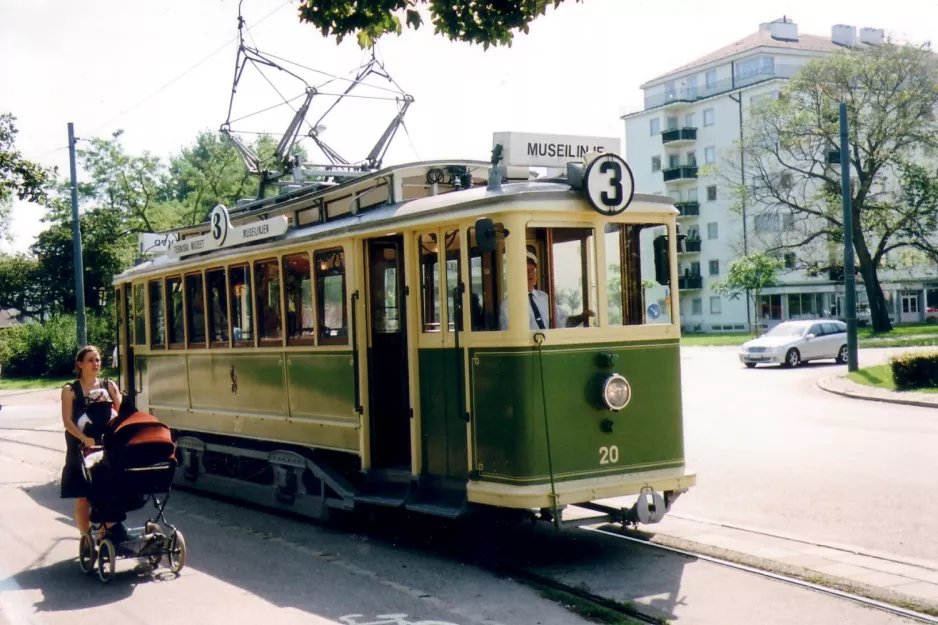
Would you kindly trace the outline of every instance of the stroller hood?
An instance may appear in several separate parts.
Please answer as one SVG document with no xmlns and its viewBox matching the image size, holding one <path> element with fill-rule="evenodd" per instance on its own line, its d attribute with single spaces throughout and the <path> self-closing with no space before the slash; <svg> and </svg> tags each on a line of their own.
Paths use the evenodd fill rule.
<svg viewBox="0 0 938 625">
<path fill-rule="evenodd" d="M 104 452 L 109 464 L 116 469 L 137 468 L 168 461 L 175 462 L 175 448 L 169 427 L 151 415 L 140 411 L 116 417 L 107 424 L 103 438 Z"/>
</svg>

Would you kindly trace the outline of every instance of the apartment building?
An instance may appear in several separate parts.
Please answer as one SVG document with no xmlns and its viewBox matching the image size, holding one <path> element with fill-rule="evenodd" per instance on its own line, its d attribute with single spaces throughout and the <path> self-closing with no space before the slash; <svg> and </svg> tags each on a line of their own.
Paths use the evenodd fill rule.
<svg viewBox="0 0 938 625">
<path fill-rule="evenodd" d="M 734 203 L 724 167 L 722 177 L 716 170 L 730 152 L 735 151 L 751 105 L 762 98 L 776 97 L 784 82 L 809 60 L 841 49 L 883 44 L 884 30 L 835 24 L 829 36 L 802 34 L 791 20 L 784 18 L 760 25 L 757 32 L 643 84 L 644 110 L 624 115 L 627 159 L 634 174 L 637 191 L 672 196 L 681 214 L 678 220 L 687 235 L 685 250 L 679 257 L 679 292 L 682 327 L 692 331 L 738 331 L 748 329 L 757 318 L 770 325 L 785 319 L 842 316 L 844 296 L 842 282 L 835 276 L 811 277 L 796 269 L 793 257 L 785 257 L 786 267 L 779 286 L 766 290 L 755 310 L 744 298 L 732 300 L 715 293 L 710 286 L 724 277 L 730 263 L 747 252 L 758 251 L 758 232 L 786 226 L 782 217 L 778 222 L 751 209 L 746 218 L 730 209 Z M 912 275 L 884 276 L 887 302 L 896 323 L 925 320 L 925 313 L 938 312 L 938 276 L 933 268 L 921 268 Z M 858 318 L 863 322 L 866 294 L 858 282 Z"/>
</svg>

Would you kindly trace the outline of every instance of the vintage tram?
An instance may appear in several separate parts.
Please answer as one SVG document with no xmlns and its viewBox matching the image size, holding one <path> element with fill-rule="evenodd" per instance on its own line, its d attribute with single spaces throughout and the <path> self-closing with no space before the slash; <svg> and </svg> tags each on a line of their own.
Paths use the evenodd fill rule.
<svg viewBox="0 0 938 625">
<path fill-rule="evenodd" d="M 533 179 L 498 162 L 452 160 L 403 164 L 371 172 L 337 172 L 283 193 L 233 208 L 216 207 L 207 223 L 172 232 L 167 253 L 116 275 L 121 383 L 127 397 L 171 427 L 180 459 L 176 481 L 194 488 L 322 519 L 331 511 L 386 506 L 454 518 L 481 512 L 512 515 L 564 525 L 607 520 L 632 524 L 657 522 L 697 478 L 684 464 L 676 259 L 681 244 L 674 205 L 667 197 L 633 194 L 628 166 L 616 155 L 590 155 L 558 178 Z"/>
</svg>

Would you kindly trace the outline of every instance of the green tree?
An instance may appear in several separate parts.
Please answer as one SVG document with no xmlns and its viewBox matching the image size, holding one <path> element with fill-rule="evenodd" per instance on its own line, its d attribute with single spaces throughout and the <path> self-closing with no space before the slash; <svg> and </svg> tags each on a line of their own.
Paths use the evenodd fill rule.
<svg viewBox="0 0 938 625">
<path fill-rule="evenodd" d="M 45 312 L 45 300 L 43 291 L 44 283 L 41 279 L 41 267 L 38 259 L 22 254 L 14 255 L 0 255 L 0 309 L 15 309 L 27 317 L 43 317 Z"/>
<path fill-rule="evenodd" d="M 54 172 L 24 158 L 15 146 L 15 139 L 18 132 L 14 123 L 16 119 L 11 113 L 2 113 L 0 117 L 0 229 L 6 238 L 10 238 L 10 215 L 11 201 L 14 196 L 23 201 L 42 203 L 46 200 L 47 187 L 53 178 Z"/>
<path fill-rule="evenodd" d="M 756 323 L 753 328 L 753 332 L 758 333 L 760 325 L 759 305 L 761 293 L 764 289 L 777 284 L 778 274 L 783 266 L 783 262 L 771 256 L 761 253 L 755 253 L 744 257 L 730 263 L 726 277 L 721 281 L 711 285 L 712 291 L 735 300 L 745 293 L 750 294 L 756 318 Z"/>
<path fill-rule="evenodd" d="M 339 43 L 348 35 L 355 34 L 361 48 L 371 47 L 376 39 L 387 33 L 401 34 L 404 21 L 409 28 L 417 29 L 424 23 L 418 7 L 428 6 L 435 34 L 442 34 L 451 40 L 480 44 L 486 49 L 491 45 L 504 45 L 511 46 L 515 31 L 529 32 L 529 23 L 546 13 L 548 6 L 558 7 L 564 0 L 501 0 L 496 2 L 479 0 L 302 0 L 299 9 L 299 21 L 313 24 L 326 37 L 335 36 Z"/>
<path fill-rule="evenodd" d="M 839 103 L 846 103 L 849 128 L 849 157 L 854 185 L 851 192 L 853 239 L 857 265 L 867 292 L 874 332 L 888 331 L 891 327 L 878 271 L 891 266 L 891 252 L 920 243 L 934 235 L 934 216 L 916 205 L 916 189 L 923 190 L 920 170 L 909 164 L 935 153 L 938 125 L 934 113 L 938 104 L 938 67 L 928 46 L 899 46 L 889 43 L 856 51 L 847 51 L 807 63 L 788 83 L 777 100 L 751 107 L 742 147 L 746 178 L 746 187 L 740 186 L 740 161 L 730 162 L 727 182 L 735 186 L 739 198 L 755 218 L 754 238 L 766 251 L 797 250 L 799 267 L 816 274 L 842 266 L 843 221 L 839 159 Z"/>
</svg>

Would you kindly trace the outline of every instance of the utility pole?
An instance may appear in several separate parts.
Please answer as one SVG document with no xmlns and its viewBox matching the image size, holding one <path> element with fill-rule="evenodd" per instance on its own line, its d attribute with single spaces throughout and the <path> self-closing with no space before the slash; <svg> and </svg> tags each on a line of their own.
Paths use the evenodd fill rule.
<svg viewBox="0 0 938 625">
<path fill-rule="evenodd" d="M 846 103 L 841 102 L 839 106 L 840 138 L 840 154 L 843 210 L 844 250 L 845 315 L 847 328 L 848 364 L 848 372 L 857 371 L 858 367 L 855 270 L 852 225 L 852 217 L 849 148 L 848 143 L 848 127 Z"/>
<path fill-rule="evenodd" d="M 76 141 L 73 123 L 69 122 L 68 127 L 70 164 L 73 244 L 76 303 L 78 345 L 79 349 L 87 344 L 84 291 L 82 246 L 78 208 L 78 195 L 76 165 L 76 153 L 75 149 Z"/>
</svg>

